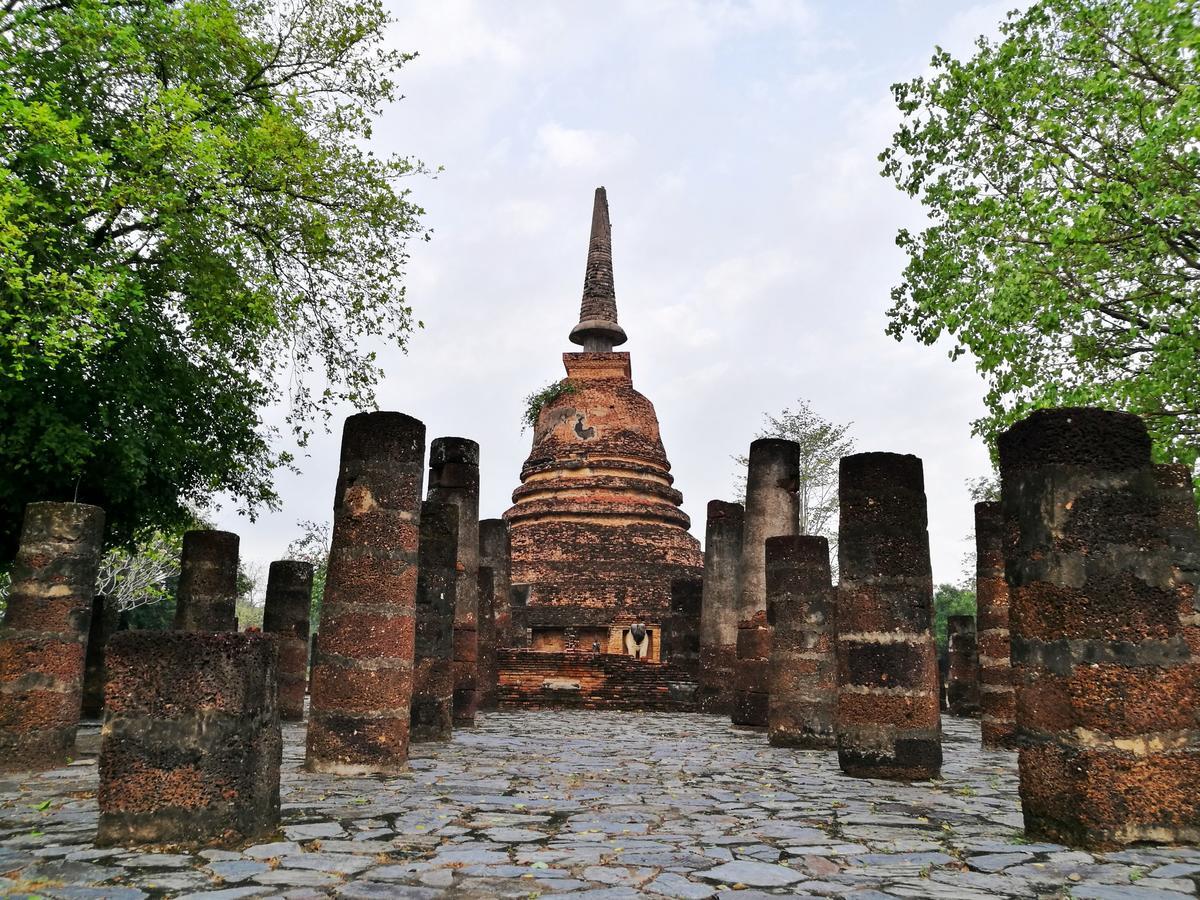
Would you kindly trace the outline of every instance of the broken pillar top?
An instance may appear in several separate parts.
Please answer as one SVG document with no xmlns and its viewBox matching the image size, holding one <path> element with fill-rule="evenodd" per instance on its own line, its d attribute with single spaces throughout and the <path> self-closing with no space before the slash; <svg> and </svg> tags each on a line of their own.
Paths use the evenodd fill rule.
<svg viewBox="0 0 1200 900">
<path fill-rule="evenodd" d="M 998 436 L 997 447 L 1002 471 L 1016 471 L 1048 465 L 1078 466 L 1106 471 L 1120 471 L 1150 465 L 1151 441 L 1143 420 L 1135 414 L 1091 408 L 1065 407 L 1037 410 Z"/>
<path fill-rule="evenodd" d="M 626 334 L 618 323 L 612 263 L 611 228 L 605 187 L 596 188 L 582 300 L 580 320 L 570 333 L 570 341 L 583 346 L 585 352 L 611 352 L 613 348 L 626 342 Z"/>
</svg>

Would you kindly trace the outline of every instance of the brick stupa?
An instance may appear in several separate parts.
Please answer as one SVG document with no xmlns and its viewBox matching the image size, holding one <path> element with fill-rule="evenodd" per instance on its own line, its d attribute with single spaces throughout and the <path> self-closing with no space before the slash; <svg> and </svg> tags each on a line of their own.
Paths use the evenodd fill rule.
<svg viewBox="0 0 1200 900">
<path fill-rule="evenodd" d="M 632 386 L 629 353 L 612 350 L 627 339 L 618 322 L 612 269 L 611 232 L 605 188 L 596 189 L 580 319 L 569 336 L 583 351 L 563 354 L 567 377 L 560 393 L 541 408 L 534 431 L 533 446 L 505 517 L 511 528 L 511 583 L 526 596 L 525 618 L 532 651 L 592 653 L 661 660 L 661 626 L 670 613 L 672 580 L 699 577 L 704 563 L 698 542 L 688 531 L 690 519 L 680 508 L 682 496 L 673 483 L 653 404 Z"/>
</svg>

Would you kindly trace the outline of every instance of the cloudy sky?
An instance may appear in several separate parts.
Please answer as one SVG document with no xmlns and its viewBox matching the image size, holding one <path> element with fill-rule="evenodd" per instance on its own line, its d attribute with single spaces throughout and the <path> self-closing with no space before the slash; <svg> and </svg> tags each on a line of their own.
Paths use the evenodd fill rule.
<svg viewBox="0 0 1200 900">
<path fill-rule="evenodd" d="M 922 210 L 878 174 L 877 158 L 898 121 L 888 86 L 923 72 L 936 44 L 963 55 L 979 33 L 991 33 L 1015 1 L 970 3 L 965 0 L 627 0 L 623 2 L 422 0 L 393 6 L 392 44 L 420 54 L 398 77 L 405 99 L 388 109 L 376 130 L 377 150 L 415 156 L 444 171 L 410 182 L 434 238 L 411 246 L 407 298 L 426 327 L 413 335 L 407 354 L 387 353 L 379 403 L 423 419 L 430 437 L 461 434 L 481 443 L 482 518 L 500 516 L 508 505 L 532 436 L 519 425 L 526 395 L 563 375 L 561 356 L 578 315 L 593 189 L 606 185 L 612 218 L 617 300 L 636 387 L 656 404 L 665 444 L 695 534 L 703 539 L 705 502 L 730 497 L 734 454 L 744 453 L 767 411 L 777 412 L 802 397 L 831 421 L 852 422 L 859 449 L 915 453 L 924 459 L 935 580 L 958 581 L 972 514 L 964 480 L 987 472 L 987 455 L 968 424 L 982 412 L 982 383 L 967 359 L 951 363 L 944 348 L 897 342 L 884 334 L 889 295 L 905 262 L 893 242 L 898 227 L 920 227 Z M 241 533 L 244 560 L 258 567 L 283 556 L 299 520 L 331 518 L 340 425 L 313 440 L 298 475 L 280 475 L 281 510 L 251 523 L 226 507 L 219 526 Z"/>
</svg>

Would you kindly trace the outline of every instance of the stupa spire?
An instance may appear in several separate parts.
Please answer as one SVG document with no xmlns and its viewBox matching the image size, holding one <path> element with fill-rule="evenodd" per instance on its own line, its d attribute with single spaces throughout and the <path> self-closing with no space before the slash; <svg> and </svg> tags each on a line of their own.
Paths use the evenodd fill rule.
<svg viewBox="0 0 1200 900">
<path fill-rule="evenodd" d="M 596 188 L 581 309 L 580 321 L 570 332 L 570 341 L 582 345 L 584 352 L 611 352 L 613 347 L 625 343 L 627 336 L 618 323 L 612 264 L 611 228 L 605 187 Z"/>
</svg>

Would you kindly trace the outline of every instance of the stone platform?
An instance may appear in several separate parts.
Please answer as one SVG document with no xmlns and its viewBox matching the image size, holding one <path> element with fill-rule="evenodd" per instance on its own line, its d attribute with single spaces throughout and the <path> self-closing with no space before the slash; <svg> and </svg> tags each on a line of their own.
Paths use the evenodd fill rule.
<svg viewBox="0 0 1200 900">
<path fill-rule="evenodd" d="M 532 898 L 726 897 L 744 900 L 770 895 L 886 900 L 897 897 L 981 898 L 1044 897 L 1107 900 L 1175 900 L 1196 894 L 1200 849 L 1144 847 L 1117 853 L 1093 854 L 1022 841 L 1014 753 L 979 751 L 979 723 L 946 718 L 944 780 L 915 786 L 841 776 L 835 754 L 768 747 L 764 733 L 734 730 L 723 718 L 696 714 L 566 711 L 490 712 L 447 744 L 413 745 L 410 773 L 388 777 L 340 778 L 299 772 L 304 742 L 303 725 L 284 726 L 283 828 L 275 841 L 239 850 L 184 853 L 96 849 L 96 726 L 82 728 L 75 763 L 34 777 L 0 777 L 0 896 L 121 900 L 146 897 Z"/>
</svg>

